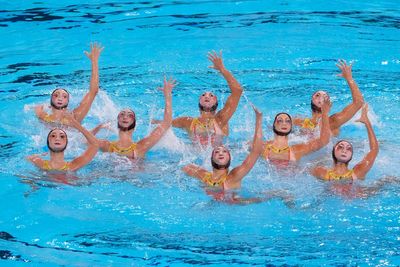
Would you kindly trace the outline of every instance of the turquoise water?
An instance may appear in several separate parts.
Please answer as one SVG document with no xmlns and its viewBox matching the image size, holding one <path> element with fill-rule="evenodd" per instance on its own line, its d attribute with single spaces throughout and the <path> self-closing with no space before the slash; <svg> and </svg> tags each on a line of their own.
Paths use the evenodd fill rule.
<svg viewBox="0 0 400 267">
<path fill-rule="evenodd" d="M 400 262 L 400 230 L 399 185 L 391 184 L 367 199 L 341 197 L 330 193 L 328 184 L 317 181 L 306 171 L 317 163 L 329 165 L 331 146 L 305 158 L 290 171 L 279 171 L 260 160 L 242 183 L 241 196 L 263 196 L 266 191 L 274 189 L 288 190 L 295 197 L 295 207 L 288 207 L 279 200 L 240 206 L 215 202 L 206 195 L 198 182 L 182 173 L 179 168 L 192 162 L 209 167 L 209 151 L 196 151 L 191 148 L 185 133 L 175 128 L 150 152 L 143 166 L 137 167 L 118 157 L 99 153 L 92 163 L 71 178 L 72 185 L 64 185 L 56 182 L 24 160 L 28 154 L 43 152 L 49 128 L 38 122 L 31 109 L 34 105 L 48 102 L 50 93 L 57 86 L 68 88 L 72 96 L 70 106 L 75 108 L 89 87 L 90 63 L 83 53 L 94 40 L 106 46 L 100 58 L 100 75 L 101 91 L 83 124 L 90 129 L 100 122 L 109 121 L 114 125 L 118 110 L 128 106 L 134 109 L 138 119 L 135 141 L 144 136 L 151 130 L 150 119 L 162 117 L 163 95 L 155 88 L 160 86 L 164 75 L 175 77 L 180 82 L 173 94 L 173 116 L 197 116 L 198 97 L 205 90 L 212 90 L 218 95 L 221 107 L 230 92 L 221 76 L 208 68 L 207 51 L 222 49 L 226 66 L 243 85 L 245 93 L 231 122 L 231 135 L 226 141 L 233 157 L 232 166 L 239 164 L 247 154 L 246 144 L 253 134 L 254 116 L 248 100 L 258 106 L 264 115 L 264 137 L 272 137 L 270 126 L 276 112 L 286 111 L 292 114 L 310 114 L 310 95 L 317 89 L 328 90 L 333 100 L 332 112 L 341 111 L 351 100 L 351 94 L 344 80 L 336 77 L 338 70 L 334 63 L 340 58 L 354 62 L 353 75 L 370 107 L 372 120 L 380 145 L 380 152 L 374 166 L 361 184 L 369 187 L 382 177 L 398 175 L 400 144 L 400 71 L 400 9 L 397 1 L 337 1 L 333 3 L 298 1 L 194 1 L 115 2 L 99 1 L 89 4 L 53 2 L 2 1 L 0 15 L 0 129 L 1 187 L 0 236 L 1 264 L 6 266 L 30 264 L 34 266 L 140 266 L 149 265 L 172 266 L 210 265 L 229 266 L 398 266 Z M 352 140 L 355 152 L 352 164 L 360 160 L 368 148 L 366 130 L 353 119 L 343 127 L 339 137 Z M 70 159 L 82 152 L 82 136 L 69 131 L 70 142 L 66 154 Z M 99 136 L 111 139 L 116 137 L 115 131 L 103 131 Z M 293 143 L 304 140 L 295 133 Z"/>
</svg>

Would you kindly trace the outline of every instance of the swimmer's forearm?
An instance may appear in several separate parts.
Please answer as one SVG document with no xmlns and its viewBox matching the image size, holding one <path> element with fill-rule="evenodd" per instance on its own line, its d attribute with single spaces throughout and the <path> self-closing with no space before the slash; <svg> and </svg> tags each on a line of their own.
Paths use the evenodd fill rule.
<svg viewBox="0 0 400 267">
<path fill-rule="evenodd" d="M 322 116 L 321 129 L 320 134 L 320 138 L 321 146 L 324 146 L 328 144 L 330 137 L 330 126 L 328 112 L 326 111 L 327 112 L 323 112 Z"/>
<path fill-rule="evenodd" d="M 376 151 L 376 153 L 378 153 L 379 147 L 378 142 L 371 123 L 368 118 L 365 124 L 365 125 L 367 129 L 368 136 L 370 148 L 370 151 Z"/>
<path fill-rule="evenodd" d="M 233 94 L 234 93 L 240 93 L 242 92 L 242 88 L 240 84 L 235 78 L 230 71 L 229 72 L 226 68 L 222 68 L 220 72 L 223 76 L 227 82 Z"/>
<path fill-rule="evenodd" d="M 95 91 L 97 92 L 99 88 L 99 73 L 98 68 L 99 70 L 98 63 L 98 58 L 94 58 L 91 62 L 92 69 L 91 76 L 90 85 L 90 89 L 91 91 Z"/>
<path fill-rule="evenodd" d="M 170 124 L 171 126 L 172 120 L 172 95 L 171 93 L 167 93 L 163 96 L 165 96 L 165 106 L 164 117 L 163 124 L 167 124 L 169 128 Z"/>
<path fill-rule="evenodd" d="M 87 140 L 89 145 L 94 146 L 98 148 L 99 146 L 97 138 L 90 132 L 86 129 L 80 124 L 76 122 L 76 123 L 73 124 L 74 127 L 84 135 Z"/>
<path fill-rule="evenodd" d="M 357 84 L 353 78 L 351 77 L 350 77 L 346 79 L 346 80 L 351 91 L 353 102 L 354 102 L 361 105 L 364 103 L 364 100 L 361 92 Z"/>
</svg>

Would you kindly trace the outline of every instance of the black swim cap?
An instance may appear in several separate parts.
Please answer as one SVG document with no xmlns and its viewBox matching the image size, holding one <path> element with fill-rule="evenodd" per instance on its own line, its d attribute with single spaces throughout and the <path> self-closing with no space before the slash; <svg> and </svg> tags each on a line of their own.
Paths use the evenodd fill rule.
<svg viewBox="0 0 400 267">
<path fill-rule="evenodd" d="M 335 164 L 339 163 L 338 162 L 338 160 L 335 155 L 335 149 L 338 144 L 344 141 L 345 142 L 347 142 L 352 148 L 352 155 L 348 161 L 346 162 L 342 162 L 340 163 L 345 163 L 347 166 L 348 164 L 352 159 L 353 153 L 353 148 L 351 143 L 345 140 L 341 140 L 339 141 L 333 146 L 332 151 L 332 157 Z"/>
<path fill-rule="evenodd" d="M 51 97 L 50 102 L 51 106 L 55 108 L 56 109 L 61 110 L 67 108 L 67 107 L 69 103 L 69 98 L 70 94 L 69 93 L 66 89 L 61 88 L 57 88 L 51 93 Z M 66 92 L 68 96 L 68 100 L 66 104 L 64 106 L 58 107 L 53 103 L 52 98 L 53 94 L 58 90 L 62 90 Z"/>
<path fill-rule="evenodd" d="M 275 118 L 273 124 L 273 129 L 274 133 L 280 136 L 285 136 L 289 135 L 292 131 L 292 120 L 291 116 L 287 113 L 283 112 L 279 113 L 275 116 Z M 283 131 L 279 131 L 275 128 L 275 124 L 277 119 L 279 115 L 281 115 L 284 114 L 288 116 L 290 120 L 291 124 L 291 126 L 290 131 L 288 131 L 287 133 L 281 132 Z"/>
<path fill-rule="evenodd" d="M 59 153 L 64 151 L 66 148 L 68 144 L 68 137 L 65 131 L 59 128 L 55 128 L 53 129 L 48 133 L 47 140 L 47 146 L 49 149 L 51 151 L 55 153 Z M 66 138 L 66 143 L 64 147 L 60 150 L 56 150 L 50 147 L 49 140 L 49 138 L 52 132 L 56 130 L 59 130 L 63 132 L 65 134 Z"/>
<path fill-rule="evenodd" d="M 134 118 L 132 124 L 127 127 L 124 127 L 119 124 L 119 121 L 118 124 L 118 129 L 120 129 L 122 131 L 129 131 L 135 128 L 136 124 L 136 117 L 135 113 L 132 109 L 126 108 L 128 109 L 123 109 L 119 114 L 123 111 L 125 110 L 129 110 L 130 111 L 134 114 Z"/>
</svg>

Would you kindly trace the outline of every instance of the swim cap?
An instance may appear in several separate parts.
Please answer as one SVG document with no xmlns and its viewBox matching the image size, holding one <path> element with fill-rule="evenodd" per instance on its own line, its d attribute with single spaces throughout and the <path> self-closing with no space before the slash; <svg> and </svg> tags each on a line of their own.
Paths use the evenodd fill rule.
<svg viewBox="0 0 400 267">
<path fill-rule="evenodd" d="M 280 136 L 285 136 L 289 135 L 292 131 L 292 120 L 291 116 L 287 113 L 283 112 L 279 113 L 275 116 L 275 118 L 273 124 L 273 129 L 274 133 Z M 290 130 L 286 133 L 281 131 L 279 131 L 275 128 L 275 124 L 277 119 L 279 115 L 281 115 L 284 114 L 288 116 L 290 120 L 290 124 L 291 126 Z"/>
<path fill-rule="evenodd" d="M 118 129 L 120 129 L 122 131 L 129 131 L 135 128 L 136 124 L 136 117 L 135 112 L 131 109 L 127 108 L 125 109 L 124 109 L 119 112 L 118 116 L 124 111 L 128 111 L 132 113 L 133 113 L 134 117 L 133 118 L 133 122 L 127 127 L 125 127 L 121 126 L 119 122 L 118 123 Z"/>
<path fill-rule="evenodd" d="M 332 153 L 332 157 L 335 164 L 339 163 L 337 162 L 344 163 L 347 165 L 348 165 L 348 163 L 352 160 L 353 152 L 353 148 L 351 143 L 345 140 L 341 140 L 339 141 L 333 146 Z M 343 141 L 349 144 L 352 148 L 352 153 L 350 158 L 347 162 L 343 162 L 338 160 L 335 155 L 335 149 L 339 143 L 343 142 Z"/>
<path fill-rule="evenodd" d="M 56 109 L 61 110 L 67 108 L 67 107 L 69 103 L 69 96 L 70 96 L 68 91 L 65 89 L 61 88 L 57 88 L 51 93 L 51 97 L 50 102 L 51 106 L 55 108 Z M 62 90 L 66 92 L 68 96 L 68 100 L 66 104 L 64 106 L 58 107 L 55 105 L 52 99 L 53 94 L 58 90 Z"/>
<path fill-rule="evenodd" d="M 68 143 L 68 139 L 67 135 L 65 131 L 59 128 L 55 128 L 53 129 L 48 133 L 47 140 L 47 146 L 49 150 L 55 153 L 59 153 L 64 151 L 66 148 Z M 66 139 L 66 143 L 64 147 L 60 150 L 55 150 L 54 148 L 50 147 L 49 140 L 49 138 L 52 132 L 56 130 L 59 130 L 63 132 L 65 135 Z"/>
</svg>

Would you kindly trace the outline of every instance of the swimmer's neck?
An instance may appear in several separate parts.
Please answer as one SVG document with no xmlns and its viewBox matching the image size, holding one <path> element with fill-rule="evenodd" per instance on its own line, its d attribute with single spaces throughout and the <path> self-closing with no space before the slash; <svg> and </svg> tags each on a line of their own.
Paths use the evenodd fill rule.
<svg viewBox="0 0 400 267">
<path fill-rule="evenodd" d="M 318 120 L 322 117 L 322 113 L 314 112 L 313 110 L 312 114 L 311 121 L 316 121 L 314 122 L 320 121 Z"/>
<path fill-rule="evenodd" d="M 228 173 L 228 169 L 217 169 L 213 168 L 213 173 L 212 171 L 213 177 L 213 178 L 217 178 L 222 176 L 223 175 L 227 175 Z"/>
<path fill-rule="evenodd" d="M 213 118 L 215 117 L 215 111 L 213 112 L 209 112 L 201 111 L 200 113 L 200 117 L 198 118 L 202 119 L 206 119 Z"/>
<path fill-rule="evenodd" d="M 68 112 L 68 109 L 67 108 L 61 109 L 57 109 L 52 106 L 51 105 L 52 114 L 53 114 L 55 118 L 60 119 L 63 117 L 66 112 Z"/>
<path fill-rule="evenodd" d="M 56 152 L 50 151 L 50 162 L 57 164 L 57 163 L 59 164 L 63 164 L 65 162 L 64 157 L 64 152 Z"/>
<path fill-rule="evenodd" d="M 335 172 L 339 174 L 343 174 L 347 172 L 348 170 L 349 172 L 348 165 L 344 163 L 339 162 L 335 164 L 333 168 Z"/>
<path fill-rule="evenodd" d="M 288 135 L 286 136 L 280 136 L 275 134 L 273 141 L 272 139 L 272 144 L 278 147 L 284 147 L 288 146 Z"/>
<path fill-rule="evenodd" d="M 132 137 L 133 133 L 133 128 L 132 130 L 126 131 L 119 130 L 119 138 L 118 142 L 121 144 L 131 144 L 133 141 Z"/>
</svg>

